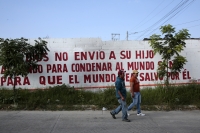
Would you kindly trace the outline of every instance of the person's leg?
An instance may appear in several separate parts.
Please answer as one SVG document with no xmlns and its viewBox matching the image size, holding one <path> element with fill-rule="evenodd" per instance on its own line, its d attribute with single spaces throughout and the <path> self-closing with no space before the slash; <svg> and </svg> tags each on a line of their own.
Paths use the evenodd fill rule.
<svg viewBox="0 0 200 133">
<path fill-rule="evenodd" d="M 140 116 L 144 116 L 146 115 L 142 113 L 141 110 L 140 106 L 141 102 L 141 95 L 139 91 L 138 95 L 138 99 L 137 108 L 137 115 Z"/>
<path fill-rule="evenodd" d="M 141 113 L 140 104 L 141 99 L 140 101 L 141 97 L 140 92 L 137 92 L 137 100 L 138 98 L 137 103 L 137 114 L 140 114 Z"/>
<path fill-rule="evenodd" d="M 122 101 L 121 99 L 122 107 L 122 120 L 124 120 L 128 121 L 126 120 L 131 121 L 127 119 L 127 106 L 126 101 Z"/>
<path fill-rule="evenodd" d="M 117 114 L 122 110 L 122 106 L 121 99 L 118 99 L 119 104 L 120 104 L 116 109 L 111 111 L 111 113 L 115 115 L 116 114 Z"/>
<path fill-rule="evenodd" d="M 119 113 L 122 109 L 122 106 L 121 99 L 118 99 L 119 104 L 120 104 L 116 109 L 111 111 L 110 113 L 114 119 L 116 119 L 115 115 Z"/>
<path fill-rule="evenodd" d="M 134 92 L 134 98 L 132 98 L 132 102 L 128 107 L 128 111 L 129 111 L 137 104 L 138 100 L 138 99 L 136 95 L 138 94 Z M 132 96 L 131 95 L 131 97 L 132 97 Z"/>
<path fill-rule="evenodd" d="M 132 98 L 132 103 L 128 106 L 128 111 L 129 111 L 133 108 L 135 104 L 134 103 L 134 98 Z M 132 97 L 132 95 L 130 96 Z"/>
</svg>

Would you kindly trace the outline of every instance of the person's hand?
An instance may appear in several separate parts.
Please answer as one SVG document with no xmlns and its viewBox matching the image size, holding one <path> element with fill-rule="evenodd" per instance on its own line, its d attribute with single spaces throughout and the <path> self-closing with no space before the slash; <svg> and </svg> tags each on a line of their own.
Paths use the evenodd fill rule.
<svg viewBox="0 0 200 133">
<path fill-rule="evenodd" d="M 121 101 L 125 101 L 125 98 L 124 97 L 120 98 L 123 100 Z"/>
<path fill-rule="evenodd" d="M 134 98 L 134 93 L 132 93 L 132 98 Z"/>
</svg>

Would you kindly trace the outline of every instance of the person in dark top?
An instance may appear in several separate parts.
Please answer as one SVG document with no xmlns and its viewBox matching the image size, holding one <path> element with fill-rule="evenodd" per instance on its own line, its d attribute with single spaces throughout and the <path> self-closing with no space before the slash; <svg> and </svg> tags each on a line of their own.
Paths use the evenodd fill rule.
<svg viewBox="0 0 200 133">
<path fill-rule="evenodd" d="M 124 79 L 125 73 L 127 71 L 119 70 L 118 72 L 118 76 L 115 83 L 116 91 L 116 97 L 120 105 L 114 110 L 113 109 L 110 113 L 114 119 L 116 119 L 115 115 L 119 113 L 122 109 L 122 121 L 129 122 L 131 121 L 128 118 L 127 111 L 126 96 L 127 91 L 126 91 Z"/>
</svg>

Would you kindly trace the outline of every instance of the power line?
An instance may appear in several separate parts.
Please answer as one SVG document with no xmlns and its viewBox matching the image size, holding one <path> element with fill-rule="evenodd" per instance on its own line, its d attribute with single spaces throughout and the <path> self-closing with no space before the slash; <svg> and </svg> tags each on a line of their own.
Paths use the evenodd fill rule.
<svg viewBox="0 0 200 133">
<path fill-rule="evenodd" d="M 184 13 L 184 11 L 182 12 L 177 15 L 177 17 L 183 13 Z M 188 8 L 190 6 L 185 7 Z"/>
<path fill-rule="evenodd" d="M 158 28 L 162 26 L 163 25 L 172 18 L 174 17 L 181 11 L 187 7 L 193 2 L 194 2 L 194 0 L 192 1 L 187 5 L 177 12 L 175 13 L 177 14 L 175 14 L 169 18 L 163 23 L 158 27 Z M 153 34 L 151 33 L 155 31 L 155 28 L 153 31 L 148 34 L 148 35 Z"/>
<path fill-rule="evenodd" d="M 159 5 L 154 8 L 153 11 L 150 12 L 147 16 L 148 17 L 146 17 L 141 21 L 140 21 L 138 25 L 131 29 L 135 29 L 135 27 L 137 27 L 141 26 L 141 24 L 144 20 L 150 16 L 150 14 L 152 14 L 162 3 L 166 0 L 162 0 L 164 1 L 161 1 L 161 3 L 159 3 Z M 146 20 L 145 24 L 147 22 Z M 130 29 L 130 31 L 131 31 L 131 30 Z"/>
<path fill-rule="evenodd" d="M 182 25 L 184 24 L 191 23 L 196 21 L 200 21 L 200 19 L 198 19 L 196 20 L 190 21 L 178 24 L 173 25 L 175 26 Z M 145 32 L 145 30 L 141 31 L 136 32 L 138 33 Z M 158 28 L 154 28 L 156 29 L 152 29 L 155 30 L 160 29 Z M 198 26 L 197 24 L 196 26 Z M 192 27 L 194 27 L 193 25 Z M 186 26 L 186 28 L 187 28 L 187 27 Z"/>
<path fill-rule="evenodd" d="M 175 1 L 173 0 L 168 4 L 168 5 L 161 9 L 163 10 L 160 11 L 150 19 L 141 25 L 139 26 L 142 26 L 151 20 L 159 14 L 166 8 L 173 2 Z"/>
<path fill-rule="evenodd" d="M 189 27 L 185 27 L 187 28 L 190 28 L 200 26 L 200 24 L 192 26 Z"/>
<path fill-rule="evenodd" d="M 152 14 L 162 3 L 166 0 L 163 0 L 163 2 L 162 0 L 160 4 L 159 2 L 159 5 L 154 8 L 147 16 L 148 17 L 146 17 L 141 21 L 140 21 L 139 25 L 138 25 L 131 29 L 135 29 L 135 27 L 138 27 L 143 25 L 148 21 L 146 21 L 141 25 L 140 26 L 141 22 L 142 22 L 147 18 L 151 15 L 149 14 Z M 139 32 L 128 33 L 128 32 L 127 30 L 126 36 L 126 40 L 128 40 L 129 35 L 138 33 Z M 173 3 L 173 0 L 172 1 Z M 160 13 L 160 12 L 159 11 L 159 13 Z M 130 31 L 131 31 L 131 30 L 130 29 Z"/>
<path fill-rule="evenodd" d="M 177 10 L 182 7 L 182 6 L 188 2 L 188 0 L 184 0 L 183 2 L 183 0 L 177 5 L 169 12 L 163 17 L 151 26 L 144 31 L 148 31 L 150 30 L 162 21 L 164 20 L 171 15 Z M 144 34 L 140 35 L 137 39 L 144 35 L 145 34 L 147 33 L 145 32 Z"/>
<path fill-rule="evenodd" d="M 188 0 L 183 1 L 183 0 L 177 5 L 169 12 L 163 17 L 158 21 L 151 26 L 147 29 L 145 30 L 148 31 L 149 31 L 159 23 L 165 19 L 172 14 L 173 14 L 173 12 L 180 8 L 184 3 L 188 1 Z M 137 39 L 145 35 L 147 32 L 143 33 L 145 34 L 140 35 Z M 157 29 L 157 28 L 156 27 L 156 29 Z"/>
<path fill-rule="evenodd" d="M 200 21 L 200 19 L 196 19 L 198 20 L 195 20 L 183 23 L 174 25 L 174 26 L 181 25 L 194 22 L 196 21 Z"/>
</svg>

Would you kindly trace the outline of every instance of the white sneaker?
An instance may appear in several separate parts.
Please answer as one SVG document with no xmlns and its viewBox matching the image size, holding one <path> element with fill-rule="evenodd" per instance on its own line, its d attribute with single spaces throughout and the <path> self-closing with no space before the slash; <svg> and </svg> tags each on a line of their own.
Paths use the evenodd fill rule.
<svg viewBox="0 0 200 133">
<path fill-rule="evenodd" d="M 137 116 L 144 116 L 146 115 L 142 113 L 138 113 L 140 114 L 137 114 Z"/>
<path fill-rule="evenodd" d="M 127 115 L 130 116 L 130 115 L 127 110 Z"/>
</svg>

